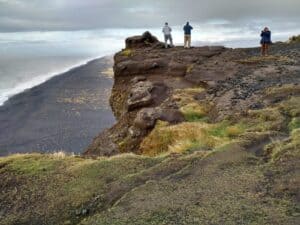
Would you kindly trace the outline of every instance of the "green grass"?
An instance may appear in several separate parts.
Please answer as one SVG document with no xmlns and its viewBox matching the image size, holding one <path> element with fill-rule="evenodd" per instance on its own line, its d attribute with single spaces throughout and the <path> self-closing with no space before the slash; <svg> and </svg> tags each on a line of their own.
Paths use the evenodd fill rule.
<svg viewBox="0 0 300 225">
<path fill-rule="evenodd" d="M 291 132 L 291 136 L 290 140 L 286 141 L 276 141 L 272 143 L 271 143 L 265 147 L 265 153 L 269 155 L 271 162 L 285 161 L 287 157 L 288 158 L 292 158 L 295 159 L 300 157 L 300 129 L 298 128 L 299 129 L 295 129 Z"/>
<path fill-rule="evenodd" d="M 185 112 L 184 115 L 185 120 L 189 122 L 207 122 L 209 121 L 209 117 L 206 116 L 201 113 L 190 111 L 189 112 Z"/>
<path fill-rule="evenodd" d="M 291 132 L 292 131 L 296 129 L 300 128 L 300 117 L 294 117 L 296 118 L 292 118 L 292 119 L 288 126 Z"/>
<path fill-rule="evenodd" d="M 203 121 L 208 121 L 209 119 L 207 115 L 207 113 L 205 109 L 200 105 L 194 102 L 187 104 L 184 106 L 180 108 L 180 110 L 184 117 L 186 121 L 191 122 Z"/>
<path fill-rule="evenodd" d="M 171 145 L 174 140 L 174 136 L 171 131 L 167 130 L 163 130 L 163 132 L 162 133 L 160 129 L 156 129 L 151 133 L 151 137 L 149 139 L 145 139 L 142 144 L 144 146 L 143 149 L 142 153 L 149 156 L 156 156 L 158 155 L 166 152 L 169 146 L 170 145 Z"/>
<path fill-rule="evenodd" d="M 16 173 L 30 176 L 46 174 L 53 171 L 60 164 L 60 160 L 50 157 L 42 157 L 38 154 L 29 155 L 31 154 L 23 156 L 24 155 L 16 155 L 12 156 L 7 159 L 0 159 L 0 164 L 1 162 L 6 164 L 7 163 L 10 170 Z"/>
<path fill-rule="evenodd" d="M 1 224 L 43 224 L 40 217 L 36 217 L 37 214 L 47 216 L 49 225 L 53 220 L 52 224 L 62 224 L 69 221 L 72 224 L 77 224 L 82 215 L 76 215 L 76 212 L 86 209 L 101 207 L 102 202 L 101 197 L 105 192 L 109 184 L 121 179 L 130 174 L 134 174 L 154 165 L 162 159 L 159 159 L 127 155 L 116 157 L 109 159 L 104 158 L 94 159 L 84 159 L 79 157 L 67 156 L 61 158 L 51 155 L 30 154 L 26 155 L 16 155 L 3 158 L 0 158 L 0 176 L 1 182 L 0 187 L 6 193 L 0 193 L 0 201 L 7 204 L 11 205 L 11 210 L 0 223 Z M 98 202 L 94 202 L 95 198 L 99 198 Z"/>
<path fill-rule="evenodd" d="M 245 124 L 241 123 L 235 124 L 231 124 L 231 122 L 226 120 L 214 125 L 211 129 L 208 130 L 209 135 L 215 136 L 218 137 L 222 137 L 222 138 L 226 137 L 230 138 L 234 138 L 245 132 L 245 131 L 247 127 Z"/>
<path fill-rule="evenodd" d="M 299 117 L 300 115 L 300 97 L 292 97 L 286 101 L 282 102 L 280 105 L 280 109 L 281 109 L 287 113 L 292 117 Z"/>
<path fill-rule="evenodd" d="M 86 225 L 97 224 L 101 225 L 116 224 L 122 225 L 129 224 L 135 225 L 162 224 L 172 225 L 183 224 L 202 225 L 217 224 L 244 224 L 263 225 L 274 224 L 278 225 L 285 224 L 295 224 L 297 213 L 297 208 L 289 197 L 276 198 L 273 194 L 273 187 L 271 183 L 266 184 L 264 174 L 266 168 L 259 165 L 258 160 L 238 147 L 228 146 L 226 150 L 217 152 L 204 158 L 198 158 L 179 171 L 172 175 L 168 179 L 156 180 L 152 180 L 137 188 L 128 195 L 124 196 L 120 202 L 108 211 L 99 213 L 82 221 L 81 225 Z M 273 169 L 267 166 L 267 170 Z M 281 177 L 275 177 L 275 179 L 281 179 Z M 256 159 L 256 163 L 252 162 Z"/>
<path fill-rule="evenodd" d="M 199 151 L 197 150 L 207 147 L 202 143 L 200 142 L 202 141 L 196 140 L 192 140 L 186 150 L 185 150 L 182 152 L 191 153 L 195 151 Z"/>
<path fill-rule="evenodd" d="M 228 121 L 224 121 L 220 123 L 215 125 L 215 126 L 208 131 L 209 135 L 220 137 L 225 137 L 226 135 L 226 130 L 229 125 L 230 127 L 230 122 Z"/>
<path fill-rule="evenodd" d="M 104 225 L 117 224 L 121 225 L 176 224 L 255 224 L 259 225 L 278 224 L 293 225 L 300 210 L 295 204 L 293 198 L 297 193 L 298 182 L 295 169 L 300 160 L 300 129 L 294 129 L 291 133 L 291 138 L 288 142 L 274 143 L 270 147 L 271 160 L 263 165 L 258 158 L 244 150 L 239 143 L 239 138 L 230 143 L 225 144 L 206 154 L 199 151 L 203 144 L 197 139 L 191 139 L 189 147 L 184 154 L 175 156 L 149 157 L 127 154 L 111 158 L 86 159 L 73 156 L 58 157 L 51 155 L 29 154 L 0 158 L 0 172 L 1 186 L 0 200 L 6 210 L 5 218 L 0 221 L 0 225 L 25 224 L 40 225 L 38 224 Z M 227 128 L 237 125 L 225 121 L 212 128 L 213 135 L 219 136 L 228 136 Z M 271 172 L 273 182 L 268 182 L 264 174 L 266 170 Z M 181 130 L 185 130 L 192 123 L 187 123 Z M 161 128 L 168 127 L 166 123 L 161 123 Z M 83 213 L 86 209 L 90 210 L 88 214 Z"/>
<path fill-rule="evenodd" d="M 26 224 L 37 225 L 44 224 L 97 225 L 140 225 L 157 224 L 176 225 L 180 224 L 197 225 L 221 224 L 282 225 L 294 225 L 299 218 L 300 211 L 296 201 L 299 195 L 300 131 L 300 97 L 292 97 L 272 107 L 260 110 L 251 110 L 247 113 L 215 123 L 205 121 L 207 117 L 206 110 L 195 102 L 184 102 L 181 108 L 188 122 L 172 125 L 158 120 L 155 129 L 143 140 L 144 154 L 152 157 L 126 154 L 110 158 L 89 159 L 57 153 L 48 155 L 34 154 L 8 156 L 0 158 L 0 225 Z M 265 147 L 264 158 L 260 158 L 246 148 L 248 143 L 252 146 L 262 143 L 269 134 L 275 131 L 285 132 L 290 138 L 272 142 Z M 119 145 L 126 146 L 126 139 Z M 3 211 L 5 216 L 1 217 Z"/>
<path fill-rule="evenodd" d="M 278 106 L 279 107 L 267 108 L 259 110 L 252 110 L 248 111 L 248 113 L 247 117 L 241 119 L 245 120 L 249 127 L 248 131 L 257 132 L 275 131 L 279 131 L 285 129 L 286 125 L 285 122 L 286 118 L 284 114 L 282 112 L 281 108 Z"/>
</svg>

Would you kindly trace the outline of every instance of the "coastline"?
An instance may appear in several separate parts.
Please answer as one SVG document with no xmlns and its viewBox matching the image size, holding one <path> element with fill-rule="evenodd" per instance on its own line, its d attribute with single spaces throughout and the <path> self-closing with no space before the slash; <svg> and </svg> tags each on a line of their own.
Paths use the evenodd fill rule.
<svg viewBox="0 0 300 225">
<path fill-rule="evenodd" d="M 101 57 L 89 61 L 83 64 L 72 68 L 63 73 L 55 75 L 41 84 L 30 88 L 9 98 L 3 105 L 0 105 L 0 130 L 6 132 L 0 132 L 0 156 L 16 153 L 43 152 L 53 152 L 62 150 L 68 152 L 80 153 L 92 140 L 97 134 L 107 127 L 110 127 L 115 121 L 114 117 L 111 111 L 108 100 L 113 82 L 112 78 L 106 75 L 105 71 L 112 67 L 112 61 L 111 57 Z"/>
<path fill-rule="evenodd" d="M 94 57 L 83 60 L 79 63 L 75 63 L 72 65 L 58 71 L 50 73 L 46 73 L 33 78 L 32 80 L 29 80 L 25 82 L 21 83 L 15 87 L 6 91 L 5 92 L 5 93 L 1 95 L 0 100 L 0 107 L 4 105 L 9 99 L 30 89 L 42 84 L 46 82 L 54 77 L 59 76 L 77 68 L 84 66 L 96 60 L 99 60 L 111 57 L 109 56 L 97 56 L 99 57 Z"/>
</svg>

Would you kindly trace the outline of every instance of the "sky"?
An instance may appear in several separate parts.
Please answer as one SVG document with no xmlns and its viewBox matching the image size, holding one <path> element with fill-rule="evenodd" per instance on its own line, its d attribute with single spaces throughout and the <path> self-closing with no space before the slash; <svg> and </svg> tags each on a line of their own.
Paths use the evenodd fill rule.
<svg viewBox="0 0 300 225">
<path fill-rule="evenodd" d="M 255 29 L 257 25 L 265 26 L 270 24 L 276 26 L 276 29 L 296 29 L 300 27 L 300 0 L 191 0 L 154 0 L 150 1 L 142 0 L 0 0 L 0 32 L 39 31 L 65 31 L 98 29 L 117 28 L 139 28 L 160 27 L 163 23 L 167 21 L 172 25 L 181 25 L 188 21 L 199 24 L 203 23 L 219 25 L 225 27 L 229 27 L 244 26 Z"/>
</svg>

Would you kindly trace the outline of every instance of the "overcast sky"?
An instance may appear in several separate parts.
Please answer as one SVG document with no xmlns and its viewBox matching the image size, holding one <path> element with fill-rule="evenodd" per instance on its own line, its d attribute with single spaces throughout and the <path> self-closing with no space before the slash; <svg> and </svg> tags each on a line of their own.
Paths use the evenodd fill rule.
<svg viewBox="0 0 300 225">
<path fill-rule="evenodd" d="M 300 0 L 154 0 L 150 1 L 142 0 L 0 0 L 0 32 L 33 31 L 72 30 L 77 30 L 109 28 L 139 28 L 160 27 L 166 20 L 173 25 L 181 25 L 188 20 L 194 23 L 214 23 L 229 27 L 233 24 L 246 25 L 256 24 L 268 25 L 267 23 L 287 24 L 291 29 L 300 27 Z"/>
</svg>

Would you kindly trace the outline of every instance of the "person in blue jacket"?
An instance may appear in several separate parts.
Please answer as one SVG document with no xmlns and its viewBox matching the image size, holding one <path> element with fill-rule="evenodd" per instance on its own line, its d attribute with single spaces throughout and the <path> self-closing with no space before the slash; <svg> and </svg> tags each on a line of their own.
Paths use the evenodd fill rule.
<svg viewBox="0 0 300 225">
<path fill-rule="evenodd" d="M 263 31 L 261 33 L 261 55 L 263 56 L 267 56 L 269 53 L 269 45 L 272 43 L 271 38 L 271 32 L 268 27 L 265 27 Z"/>
<path fill-rule="evenodd" d="M 183 26 L 184 34 L 184 48 L 190 48 L 191 46 L 191 32 L 193 28 L 189 23 L 188 21 L 184 27 Z"/>
</svg>

